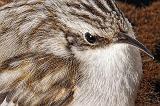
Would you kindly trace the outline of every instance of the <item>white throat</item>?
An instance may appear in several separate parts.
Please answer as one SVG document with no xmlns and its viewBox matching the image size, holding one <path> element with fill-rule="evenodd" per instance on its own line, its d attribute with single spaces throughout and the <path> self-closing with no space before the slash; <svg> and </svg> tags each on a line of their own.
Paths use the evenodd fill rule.
<svg viewBox="0 0 160 106">
<path fill-rule="evenodd" d="M 78 54 L 80 59 L 81 59 L 86 63 L 82 67 L 81 71 L 83 72 L 84 78 L 78 86 L 77 91 L 74 96 L 75 96 L 75 99 L 73 103 L 73 106 L 84 106 L 82 105 L 89 106 L 132 106 L 134 105 L 137 88 L 138 87 L 142 71 L 141 57 L 140 56 L 139 51 L 135 48 L 125 44 L 117 44 L 112 46 L 105 49 L 101 49 L 93 51 L 88 51 L 82 55 L 83 54 Z"/>
</svg>

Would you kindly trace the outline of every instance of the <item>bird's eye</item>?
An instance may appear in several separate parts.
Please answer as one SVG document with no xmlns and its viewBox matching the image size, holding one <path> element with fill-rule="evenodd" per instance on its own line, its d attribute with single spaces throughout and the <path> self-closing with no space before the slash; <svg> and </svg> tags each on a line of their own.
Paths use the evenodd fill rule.
<svg viewBox="0 0 160 106">
<path fill-rule="evenodd" d="M 96 37 L 92 35 L 88 32 L 86 32 L 85 35 L 86 40 L 90 43 L 92 43 L 92 44 L 96 42 Z"/>
</svg>

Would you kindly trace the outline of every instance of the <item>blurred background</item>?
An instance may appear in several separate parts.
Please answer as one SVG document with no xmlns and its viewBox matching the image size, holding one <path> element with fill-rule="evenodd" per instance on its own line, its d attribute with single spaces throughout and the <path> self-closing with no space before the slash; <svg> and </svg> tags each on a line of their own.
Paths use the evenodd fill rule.
<svg viewBox="0 0 160 106">
<path fill-rule="evenodd" d="M 160 61 L 160 0 L 116 0 L 116 1 L 118 5 L 125 15 L 129 20 L 131 22 L 138 40 L 139 40 L 143 43 L 156 55 L 157 59 L 159 59 Z M 142 53 L 143 69 L 143 76 L 138 92 L 136 102 L 136 106 L 160 106 L 160 63 L 157 62 L 159 61 L 153 61 L 146 56 L 146 55 Z M 0 0 L 0 6 L 4 5 L 12 1 L 10 0 Z"/>
</svg>

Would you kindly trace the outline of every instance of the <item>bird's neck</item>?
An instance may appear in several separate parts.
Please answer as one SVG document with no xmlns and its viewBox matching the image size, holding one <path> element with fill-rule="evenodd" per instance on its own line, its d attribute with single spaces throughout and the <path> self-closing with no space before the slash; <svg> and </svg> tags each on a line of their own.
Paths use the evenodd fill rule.
<svg viewBox="0 0 160 106">
<path fill-rule="evenodd" d="M 83 106 L 81 105 L 90 106 L 133 106 L 135 101 L 136 91 L 139 84 L 141 73 L 142 72 L 141 65 L 141 59 L 138 51 L 135 49 L 131 47 L 125 46 L 119 46 L 119 45 L 105 51 L 96 51 L 100 53 L 96 57 L 92 56 L 94 57 L 87 58 L 88 62 L 84 64 L 82 70 L 84 74 L 84 75 L 78 86 L 77 91 L 75 94 L 75 105 L 73 106 Z M 112 52 L 109 53 L 110 49 Z"/>
</svg>

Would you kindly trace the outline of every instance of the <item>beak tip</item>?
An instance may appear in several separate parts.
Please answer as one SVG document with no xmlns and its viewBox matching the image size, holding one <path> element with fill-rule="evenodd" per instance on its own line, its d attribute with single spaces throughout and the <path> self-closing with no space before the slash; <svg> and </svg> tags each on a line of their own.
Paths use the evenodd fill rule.
<svg viewBox="0 0 160 106">
<path fill-rule="evenodd" d="M 155 56 L 154 58 L 153 54 L 151 58 L 154 60 L 155 60 Z"/>
</svg>

